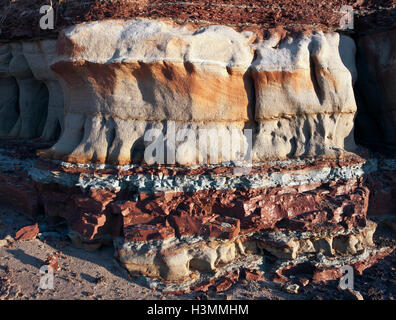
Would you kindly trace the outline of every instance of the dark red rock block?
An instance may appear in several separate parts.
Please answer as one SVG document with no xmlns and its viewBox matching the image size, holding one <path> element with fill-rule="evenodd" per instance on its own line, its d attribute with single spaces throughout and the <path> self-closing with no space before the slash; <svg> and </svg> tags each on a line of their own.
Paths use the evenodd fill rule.
<svg viewBox="0 0 396 320">
<path fill-rule="evenodd" d="M 257 270 L 255 270 L 247 268 L 243 268 L 241 271 L 241 274 L 242 278 L 248 281 L 257 281 L 264 280 L 264 278 L 262 274 Z"/>
<path fill-rule="evenodd" d="M 232 287 L 233 283 L 230 279 L 226 278 L 224 278 L 215 286 L 215 290 L 218 292 L 226 291 L 227 290 Z"/>
<path fill-rule="evenodd" d="M 358 226 L 364 226 L 369 194 L 368 189 L 363 187 L 360 179 L 353 179 L 345 182 L 341 181 L 321 185 L 288 187 L 282 188 L 268 188 L 244 190 L 208 190 L 184 193 L 164 193 L 140 195 L 138 202 L 125 201 L 121 203 L 115 202 L 110 205 L 113 213 L 124 215 L 124 225 L 151 223 L 158 217 L 167 217 L 179 236 L 188 235 L 197 235 L 212 236 L 223 233 L 222 237 L 228 238 L 240 233 L 234 229 L 220 228 L 222 222 L 207 224 L 214 215 L 217 219 L 235 218 L 228 221 L 233 225 L 237 225 L 239 220 L 242 234 L 266 230 L 318 231 L 330 228 L 352 228 Z"/>
<path fill-rule="evenodd" d="M 75 219 L 74 223 L 71 226 L 72 230 L 78 233 L 83 239 L 88 240 L 101 239 L 105 234 L 106 227 L 105 226 L 107 219 L 105 214 L 96 215 L 87 213 L 81 215 L 79 219 Z"/>
<path fill-rule="evenodd" d="M 74 197 L 74 201 L 76 205 L 81 211 L 88 212 L 92 214 L 99 214 L 103 212 L 108 204 L 116 197 L 116 193 L 105 190 L 97 189 L 92 189 L 89 191 L 89 195 L 83 195 Z"/>
<path fill-rule="evenodd" d="M 207 292 L 211 286 L 212 287 L 216 282 L 216 280 L 217 279 L 213 278 L 212 279 L 206 282 L 202 283 L 198 285 L 193 286 L 191 289 L 193 292 Z"/>
<path fill-rule="evenodd" d="M 173 228 L 169 224 L 167 220 L 165 220 L 161 223 L 151 224 L 138 224 L 134 225 L 124 226 L 124 235 L 125 241 L 141 241 L 160 240 L 164 240 L 169 239 L 175 237 L 175 232 Z"/>
<path fill-rule="evenodd" d="M 280 188 L 271 188 L 244 190 L 206 190 L 193 193 L 174 193 L 140 194 L 138 202 L 126 201 L 122 202 L 117 201 L 110 204 L 111 212 L 116 215 L 123 215 L 124 228 L 139 225 L 139 231 L 145 225 L 162 225 L 167 218 L 171 227 L 175 228 L 177 236 L 200 236 L 224 239 L 232 239 L 240 233 L 245 234 L 262 230 L 276 230 L 313 231 L 318 232 L 330 229 L 334 231 L 344 228 L 364 227 L 369 193 L 367 188 L 362 187 L 359 178 L 344 182 L 340 181 L 325 185 L 304 186 Z M 154 233 L 150 231 L 150 239 L 154 239 Z M 163 234 L 158 234 L 159 239 L 164 238 Z M 131 232 L 127 233 L 132 237 Z"/>
<path fill-rule="evenodd" d="M 159 204 L 153 199 L 150 207 L 145 201 L 141 202 L 125 201 L 118 201 L 111 204 L 110 208 L 113 214 L 120 215 L 124 216 L 124 221 L 125 225 L 135 224 L 142 223 L 147 223 L 156 218 L 157 217 L 165 217 L 166 215 L 161 208 L 157 210 L 153 210 L 153 207 L 159 208 Z"/>
<path fill-rule="evenodd" d="M 349 229 L 359 226 L 364 228 L 365 224 L 365 218 L 368 205 L 369 192 L 367 188 L 357 188 L 350 194 L 343 194 L 339 195 L 330 189 L 329 192 L 322 192 L 327 188 L 323 187 L 315 191 L 315 197 L 309 192 L 295 195 L 288 194 L 277 197 L 262 197 L 268 201 L 260 201 L 253 214 L 241 220 L 241 227 L 244 233 L 267 229 L 297 231 L 308 231 L 319 232 L 325 230 L 336 230 L 343 227 Z"/>
<path fill-rule="evenodd" d="M 46 184 L 36 183 L 42 205 L 43 205 L 46 216 L 54 218 L 59 217 L 65 219 L 67 223 L 73 231 L 80 235 L 82 241 L 100 241 L 107 235 L 115 237 L 120 236 L 122 231 L 122 220 L 120 215 L 112 214 L 107 207 L 112 200 L 116 198 L 116 194 L 105 190 L 99 190 L 91 189 L 86 195 L 78 188 L 73 188 L 56 184 Z"/>
<path fill-rule="evenodd" d="M 169 217 L 171 223 L 175 228 L 178 236 L 201 236 L 210 238 L 227 239 L 232 239 L 236 237 L 239 233 L 240 229 L 240 221 L 237 219 L 229 217 L 223 217 L 218 215 L 206 216 L 190 216 L 186 213 L 179 216 L 173 215 Z"/>
<path fill-rule="evenodd" d="M 218 292 L 222 292 L 225 291 L 229 289 L 235 284 L 239 281 L 240 277 L 243 273 L 243 269 L 242 272 L 238 269 L 231 271 L 224 275 L 218 278 L 212 278 L 209 280 L 202 283 L 196 284 L 191 287 L 190 290 L 194 292 L 206 292 L 210 289 L 212 289 Z"/>
<path fill-rule="evenodd" d="M 334 280 L 336 280 L 342 277 L 343 273 L 342 274 L 341 268 L 327 268 L 329 269 L 323 268 L 318 268 L 313 271 L 312 280 L 314 282 L 324 282 Z"/>
</svg>

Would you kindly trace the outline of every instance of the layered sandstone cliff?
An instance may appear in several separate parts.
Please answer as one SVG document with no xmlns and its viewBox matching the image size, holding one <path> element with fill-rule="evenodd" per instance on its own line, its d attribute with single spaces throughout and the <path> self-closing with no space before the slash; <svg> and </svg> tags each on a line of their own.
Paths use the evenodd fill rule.
<svg viewBox="0 0 396 320">
<path fill-rule="evenodd" d="M 124 164 L 140 162 L 135 150 L 149 128 L 163 131 L 166 140 L 169 136 L 168 121 L 176 122 L 176 131 L 187 125 L 194 130 L 216 128 L 225 136 L 234 129 L 239 137 L 243 140 L 243 129 L 253 129 L 253 161 L 311 156 L 326 156 L 337 157 L 355 149 L 353 133 L 353 120 L 357 111 L 353 91 L 353 80 L 357 75 L 354 61 L 355 45 L 351 39 L 336 33 L 308 32 L 295 35 L 274 31 L 263 41 L 257 41 L 257 34 L 250 32 L 239 33 L 228 27 L 218 26 L 190 29 L 156 21 L 140 19 L 126 22 L 114 21 L 85 24 L 63 30 L 58 43 L 58 55 L 51 68 L 57 74 L 67 95 L 65 129 L 60 140 L 50 150 L 43 152 L 43 156 L 74 162 Z M 189 164 L 206 159 L 193 141 L 180 141 L 174 148 L 184 150 L 176 155 L 177 164 Z M 235 152 L 219 155 L 217 162 L 235 160 Z M 234 144 L 247 144 L 244 140 Z"/>
<path fill-rule="evenodd" d="M 303 268 L 315 282 L 340 277 L 342 265 L 352 265 L 359 273 L 390 252 L 393 248 L 377 248 L 373 240 L 376 224 L 367 219 L 367 212 L 392 213 L 395 188 L 395 161 L 393 157 L 395 126 L 393 104 L 394 32 L 392 19 L 381 26 L 388 30 L 364 35 L 379 9 L 370 2 L 354 5 L 359 12 L 359 32 L 353 35 L 337 31 L 339 15 L 334 13 L 335 3 L 324 5 L 322 12 L 328 20 L 310 16 L 293 27 L 287 17 L 286 1 L 281 1 L 277 10 L 272 3 L 213 3 L 206 6 L 193 1 L 183 14 L 172 0 L 168 7 L 161 1 L 116 3 L 116 12 L 105 3 L 91 3 L 83 10 L 75 2 L 61 12 L 80 12 L 73 23 L 61 21 L 57 39 L 26 41 L 33 35 L 22 28 L 0 34 L 13 40 L 0 46 L 0 133 L 3 138 L 0 142 L 0 201 L 34 216 L 44 213 L 49 221 L 65 220 L 70 228 L 69 236 L 77 245 L 93 250 L 104 244 L 114 244 L 119 261 L 132 273 L 151 277 L 152 286 L 172 291 L 200 290 L 214 284 L 215 278 L 232 285 L 246 267 L 263 271 L 263 255 L 276 261 L 270 270 L 277 282 Z M 97 21 L 99 9 L 121 18 L 75 24 L 82 17 Z M 208 21 L 185 16 L 193 8 L 201 12 Z M 394 6 L 390 4 L 383 9 L 381 17 L 392 17 Z M 279 28 L 269 28 L 274 22 L 270 12 L 279 12 Z M 355 136 L 357 142 L 377 151 L 388 150 L 386 154 L 374 153 L 355 144 Z M 313 13 L 306 4 L 293 14 Z M 385 199 L 388 204 L 385 208 L 379 204 Z M 308 24 L 319 22 L 320 28 Z"/>
</svg>

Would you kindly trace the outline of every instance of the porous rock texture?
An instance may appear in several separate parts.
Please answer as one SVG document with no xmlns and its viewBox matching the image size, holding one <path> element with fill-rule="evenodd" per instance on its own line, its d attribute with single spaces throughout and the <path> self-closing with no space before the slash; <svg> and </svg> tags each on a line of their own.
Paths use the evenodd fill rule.
<svg viewBox="0 0 396 320">
<path fill-rule="evenodd" d="M 14 27 L 2 31 L 0 38 L 8 41 L 0 46 L 0 115 L 1 135 L 15 138 L 0 140 L 0 201 L 33 217 L 43 212 L 50 222 L 66 221 L 72 241 L 89 251 L 113 243 L 118 260 L 133 274 L 145 276 L 149 286 L 171 292 L 204 291 L 213 286 L 219 291 L 228 289 L 244 272 L 260 277 L 260 271 L 272 272 L 274 281 L 286 281 L 289 276 L 304 272 L 314 281 L 332 280 L 341 277 L 343 266 L 350 265 L 360 273 L 394 249 L 378 248 L 372 239 L 377 225 L 368 219 L 366 214 L 389 214 L 394 210 L 395 182 L 393 95 L 394 17 L 395 2 L 391 1 L 337 1 L 321 3 L 321 10 L 311 11 L 319 1 L 294 2 L 290 1 L 242 1 L 212 3 L 169 1 L 92 1 L 83 6 L 73 1 L 55 2 L 57 29 L 46 31 L 14 26 L 10 16 L 2 20 L 4 25 Z M 166 150 L 163 164 L 159 165 L 143 155 L 153 142 L 143 139 L 152 130 L 173 148 Z M 340 7 L 345 4 L 354 5 L 357 15 L 355 32 L 339 31 Z M 213 158 L 198 146 L 200 129 L 213 129 L 205 139 L 222 147 L 220 156 Z M 33 21 L 38 18 L 33 12 L 37 3 L 24 6 L 26 17 Z M 183 129 L 193 129 L 193 135 L 183 136 Z M 16 138 L 39 138 L 22 142 Z"/>
</svg>

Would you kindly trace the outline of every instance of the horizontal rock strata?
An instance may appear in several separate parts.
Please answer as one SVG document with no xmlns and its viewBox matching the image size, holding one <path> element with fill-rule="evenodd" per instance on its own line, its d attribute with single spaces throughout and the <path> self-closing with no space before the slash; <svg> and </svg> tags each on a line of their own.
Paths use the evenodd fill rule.
<svg viewBox="0 0 396 320">
<path fill-rule="evenodd" d="M 199 290 L 200 286 L 211 279 L 224 277 L 226 271 L 237 267 L 242 269 L 248 266 L 261 271 L 264 267 L 258 260 L 261 255 L 273 257 L 278 261 L 304 261 L 311 255 L 313 263 L 315 254 L 321 253 L 330 258 L 354 257 L 356 263 L 377 251 L 371 239 L 376 225 L 366 219 L 370 191 L 363 184 L 365 174 L 378 172 L 378 161 L 374 159 L 367 162 L 357 157 L 338 161 L 330 160 L 297 160 L 263 163 L 254 167 L 250 175 L 235 178 L 231 169 L 219 166 L 195 169 L 183 168 L 153 168 L 137 166 L 124 167 L 76 165 L 62 162 L 56 163 L 36 158 L 31 150 L 44 147 L 36 144 L 27 148 L 17 142 L 2 142 L 9 146 L 8 150 L 3 149 L 1 159 L 0 189 L 4 191 L 1 201 L 24 212 L 36 215 L 44 212 L 48 220 L 55 222 L 65 219 L 70 228 L 69 237 L 78 245 L 88 250 L 92 250 L 113 241 L 118 253 L 118 259 L 134 275 L 143 275 L 164 280 L 166 284 L 149 279 L 149 286 L 158 286 L 164 290 Z M 274 265 L 273 274 L 278 274 L 278 266 Z M 31 160 L 24 160 L 28 154 Z M 250 259 L 258 259 L 249 264 Z"/>
<path fill-rule="evenodd" d="M 239 33 L 226 26 L 211 26 L 193 30 L 157 21 L 137 19 L 127 22 L 113 21 L 85 24 L 63 30 L 58 41 L 58 56 L 51 67 L 61 81 L 66 97 L 64 130 L 59 141 L 51 149 L 41 152 L 41 156 L 78 163 L 106 163 L 123 165 L 142 162 L 141 150 L 148 146 L 145 137 L 149 130 L 156 130 L 164 135 L 164 141 L 172 141 L 171 136 L 175 134 L 169 127 L 169 121 L 175 121 L 176 143 L 176 164 L 182 165 L 200 163 L 208 159 L 196 143 L 198 131 L 217 129 L 219 137 L 230 136 L 234 132 L 240 137 L 232 145 L 242 145 L 242 154 L 249 148 L 249 142 L 244 135 L 246 129 L 251 131 L 252 162 L 308 156 L 321 156 L 338 157 L 355 150 L 353 124 L 356 108 L 352 87 L 356 72 L 354 61 L 355 45 L 350 38 L 334 33 L 311 32 L 294 35 L 276 31 L 266 40 L 253 43 L 255 36 L 252 32 Z M 238 151 L 232 151 L 207 161 L 213 164 L 236 160 Z M 179 137 L 181 129 L 194 130 L 194 140 Z M 217 137 L 218 143 L 224 145 L 224 141 Z M 212 144 L 216 135 L 208 138 Z"/>
<path fill-rule="evenodd" d="M 15 28 L 0 33 L 0 38 L 10 40 L 0 44 L 0 137 L 0 173 L 0 202 L 34 217 L 43 213 L 51 224 L 65 220 L 69 229 L 69 236 L 75 244 L 89 250 L 113 244 L 119 261 L 134 276 L 143 276 L 148 286 L 170 292 L 227 290 L 240 278 L 261 280 L 262 272 L 271 272 L 274 281 L 287 281 L 288 277 L 303 273 L 315 281 L 335 280 L 342 275 L 342 267 L 348 265 L 360 273 L 391 252 L 394 248 L 378 248 L 372 239 L 377 226 L 366 215 L 394 212 L 395 181 L 393 95 L 393 21 L 395 3 L 379 1 L 321 3 L 321 9 L 311 13 L 316 1 L 298 3 L 242 0 L 207 3 L 170 1 L 135 2 L 93 1 L 82 7 L 75 1 L 56 2 L 58 30 L 40 32 Z M 342 5 L 354 5 L 357 29 L 339 33 Z M 36 2 L 25 6 L 26 21 L 33 21 Z M 52 35 L 58 39 L 31 40 L 33 35 Z M 355 135 L 359 143 L 384 154 L 374 153 L 355 145 Z M 10 14 L 1 21 L 7 26 L 12 25 Z M 9 5 L 20 10 L 19 0 Z M 375 25 L 378 30 L 368 32 L 369 25 Z M 73 12 L 74 18 L 66 19 Z"/>
</svg>

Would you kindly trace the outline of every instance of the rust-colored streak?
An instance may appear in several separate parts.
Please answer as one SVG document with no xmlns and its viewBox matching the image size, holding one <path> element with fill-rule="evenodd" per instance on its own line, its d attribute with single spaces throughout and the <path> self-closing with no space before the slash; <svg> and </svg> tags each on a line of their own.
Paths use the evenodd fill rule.
<svg viewBox="0 0 396 320">
<path fill-rule="evenodd" d="M 254 72 L 254 77 L 256 81 L 256 85 L 262 88 L 266 86 L 275 86 L 280 88 L 284 88 L 285 86 L 290 85 L 297 94 L 302 90 L 313 90 L 314 87 L 309 74 L 309 70 L 302 69 L 298 69 L 293 72 L 287 71 L 264 71 Z"/>
<path fill-rule="evenodd" d="M 58 57 L 59 56 L 63 56 L 72 57 L 70 58 L 77 56 L 84 51 L 84 49 L 80 47 L 75 43 L 68 38 L 67 38 L 63 32 L 60 32 L 58 37 L 57 44 L 57 48 L 56 48 Z"/>
<path fill-rule="evenodd" d="M 71 62 L 61 61 L 52 66 L 52 70 L 60 74 L 69 87 L 81 91 L 85 88 L 90 91 L 94 91 L 101 99 L 106 100 L 115 94 L 118 87 L 127 81 L 131 84 L 135 83 L 137 87 L 142 88 L 150 98 L 153 104 L 158 104 L 154 96 L 154 91 L 159 93 L 160 97 L 167 97 L 166 101 L 173 101 L 179 103 L 178 99 L 184 99 L 191 107 L 191 120 L 203 120 L 207 119 L 216 120 L 243 121 L 252 120 L 252 79 L 248 73 L 237 69 L 230 69 L 228 73 L 226 67 L 221 74 L 199 69 L 193 63 L 171 63 L 164 61 L 148 63 L 138 62 L 99 64 L 86 61 Z"/>
<path fill-rule="evenodd" d="M 249 74 L 232 68 L 232 72 L 217 74 L 196 68 L 192 63 L 170 63 L 165 61 L 150 63 L 130 63 L 129 68 L 137 81 L 148 87 L 155 85 L 157 89 L 163 87 L 163 92 L 172 92 L 183 97 L 189 96 L 196 115 L 206 115 L 211 118 L 217 115 L 228 119 L 239 120 L 249 120 L 249 107 L 251 107 L 251 82 Z"/>
</svg>

